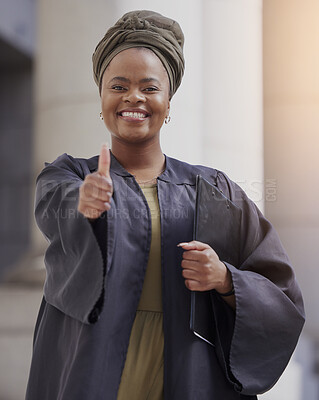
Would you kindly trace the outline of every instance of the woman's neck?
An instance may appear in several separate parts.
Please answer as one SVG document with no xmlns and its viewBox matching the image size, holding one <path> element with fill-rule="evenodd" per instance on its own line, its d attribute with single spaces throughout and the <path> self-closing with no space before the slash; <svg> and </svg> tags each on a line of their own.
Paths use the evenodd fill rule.
<svg viewBox="0 0 319 400">
<path fill-rule="evenodd" d="M 134 143 L 126 144 L 112 140 L 112 153 L 126 170 L 136 177 L 137 182 L 143 182 L 154 179 L 165 169 L 165 157 L 161 149 L 159 142 L 146 144 Z"/>
</svg>

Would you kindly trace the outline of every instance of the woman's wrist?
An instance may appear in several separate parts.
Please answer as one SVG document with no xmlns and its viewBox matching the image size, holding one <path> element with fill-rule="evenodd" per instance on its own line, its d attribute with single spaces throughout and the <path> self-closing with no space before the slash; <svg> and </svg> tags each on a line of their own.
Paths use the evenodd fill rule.
<svg viewBox="0 0 319 400">
<path fill-rule="evenodd" d="M 231 296 L 235 294 L 235 292 L 233 284 L 232 285 L 231 291 L 230 289 L 228 292 L 224 292 L 222 293 L 218 292 L 219 295 L 223 297 L 227 297 Z"/>
<path fill-rule="evenodd" d="M 234 294 L 234 287 L 231 274 L 227 267 L 226 267 L 224 263 L 223 264 L 223 265 L 226 270 L 226 274 L 225 278 L 224 283 L 221 287 L 215 289 L 220 296 L 226 297 L 230 296 Z"/>
</svg>

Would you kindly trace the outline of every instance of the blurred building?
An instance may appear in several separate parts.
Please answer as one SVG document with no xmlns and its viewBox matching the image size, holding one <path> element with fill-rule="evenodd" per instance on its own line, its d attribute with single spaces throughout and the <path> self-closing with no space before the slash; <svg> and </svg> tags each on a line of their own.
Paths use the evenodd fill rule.
<svg viewBox="0 0 319 400">
<path fill-rule="evenodd" d="M 37 0 L 2 0 L 0 11 L 0 75 L 0 166 L 1 259 L 0 275 L 11 274 L 11 281 L 22 282 L 43 281 L 43 255 L 46 243 L 35 226 L 32 216 L 34 181 L 46 161 L 52 161 L 63 152 L 82 157 L 95 155 L 108 135 L 99 118 L 100 109 L 98 92 L 92 77 L 91 56 L 96 44 L 111 24 L 125 12 L 133 9 L 154 9 L 179 21 L 185 33 L 186 72 L 182 86 L 172 100 L 172 122 L 162 130 L 162 146 L 166 154 L 194 163 L 210 165 L 223 170 L 244 188 L 275 226 L 292 261 L 304 295 L 308 319 L 304 334 L 289 367 L 274 389 L 259 398 L 266 400 L 314 400 L 319 397 L 318 360 L 319 318 L 316 311 L 319 296 L 317 288 L 319 249 L 319 212 L 317 208 L 319 163 L 317 153 L 319 149 L 319 4 L 317 0 L 203 0 L 136 0 L 133 6 L 131 1 Z M 19 274 L 12 278 L 18 264 Z"/>
<path fill-rule="evenodd" d="M 34 116 L 33 103 L 33 63 L 35 51 L 35 28 L 36 24 L 35 1 L 29 0 L 1 0 L 0 7 L 0 144 L 0 253 L 0 276 L 20 259 L 27 250 L 30 243 L 31 217 L 30 211 L 32 195 L 30 189 L 30 184 L 33 179 L 32 169 L 33 125 Z"/>
</svg>

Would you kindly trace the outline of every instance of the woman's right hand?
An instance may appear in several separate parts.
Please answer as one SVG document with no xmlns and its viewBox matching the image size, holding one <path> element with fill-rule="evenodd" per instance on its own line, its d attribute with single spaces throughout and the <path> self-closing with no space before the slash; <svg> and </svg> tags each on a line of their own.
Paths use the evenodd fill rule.
<svg viewBox="0 0 319 400">
<path fill-rule="evenodd" d="M 111 205 L 111 200 L 113 192 L 113 184 L 110 175 L 110 152 L 107 144 L 103 144 L 101 148 L 97 171 L 91 174 L 86 175 L 83 183 L 80 188 L 79 192 L 80 196 L 79 195 L 78 211 L 89 219 L 93 220 L 99 217 L 104 212 L 110 209 Z"/>
</svg>

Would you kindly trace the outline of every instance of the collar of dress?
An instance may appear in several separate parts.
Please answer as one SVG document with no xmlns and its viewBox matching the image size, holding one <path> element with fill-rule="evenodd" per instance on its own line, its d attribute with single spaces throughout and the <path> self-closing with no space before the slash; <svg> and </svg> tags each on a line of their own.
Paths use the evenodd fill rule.
<svg viewBox="0 0 319 400">
<path fill-rule="evenodd" d="M 162 174 L 158 178 L 159 180 L 175 184 L 183 184 L 196 185 L 196 176 L 204 172 L 209 172 L 208 174 L 212 177 L 216 179 L 217 173 L 215 169 L 198 165 L 192 165 L 170 157 L 164 154 L 166 161 L 166 167 Z M 131 174 L 125 169 L 111 152 L 111 171 L 117 175 L 124 177 L 129 177 L 133 178 L 133 175 Z M 92 172 L 97 170 L 98 162 L 98 155 L 88 160 L 89 167 Z"/>
</svg>

